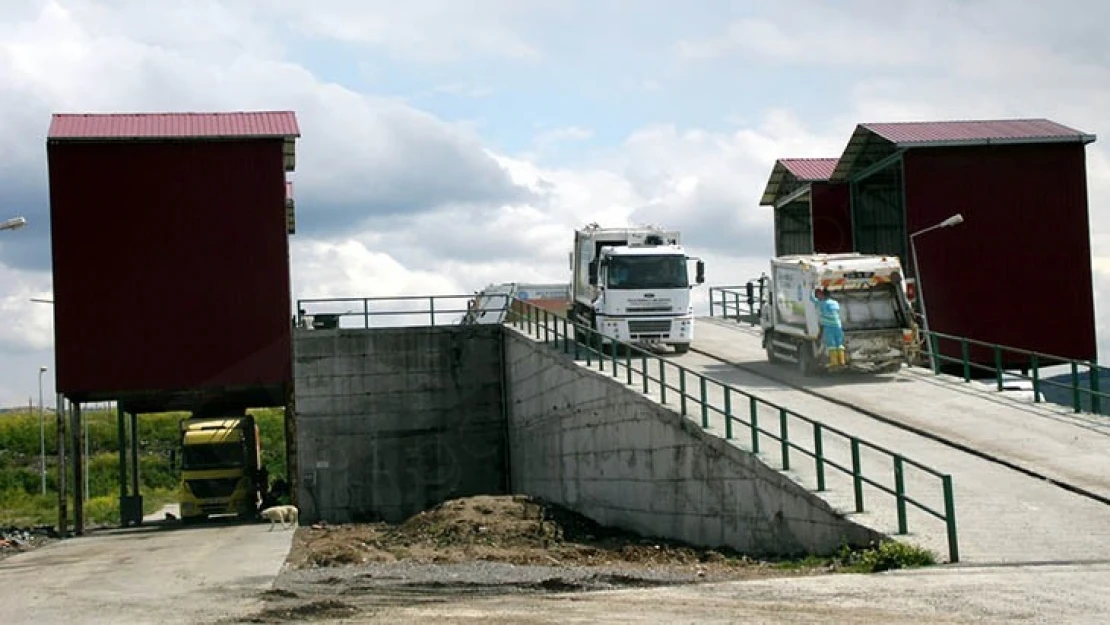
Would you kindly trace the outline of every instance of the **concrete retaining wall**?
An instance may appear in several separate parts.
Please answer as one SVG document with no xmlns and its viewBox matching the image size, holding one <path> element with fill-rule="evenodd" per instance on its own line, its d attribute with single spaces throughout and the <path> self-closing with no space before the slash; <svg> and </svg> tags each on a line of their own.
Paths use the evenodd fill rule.
<svg viewBox="0 0 1110 625">
<path fill-rule="evenodd" d="M 588 370 L 514 332 L 506 330 L 506 340 L 512 490 L 558 502 L 600 522 L 645 534 L 672 538 L 707 547 L 727 546 L 751 554 L 833 553 L 842 543 L 863 546 L 881 535 L 842 516 L 823 500 L 726 440 L 704 433 L 695 423 L 612 379 Z"/>
<path fill-rule="evenodd" d="M 481 494 L 498 494 L 506 492 L 506 449 L 501 356 L 501 326 L 450 326 L 359 330 L 297 330 L 294 337 L 297 435 L 298 500 L 305 523 L 321 519 L 336 522 L 378 519 L 398 521 L 450 498 Z"/>
</svg>

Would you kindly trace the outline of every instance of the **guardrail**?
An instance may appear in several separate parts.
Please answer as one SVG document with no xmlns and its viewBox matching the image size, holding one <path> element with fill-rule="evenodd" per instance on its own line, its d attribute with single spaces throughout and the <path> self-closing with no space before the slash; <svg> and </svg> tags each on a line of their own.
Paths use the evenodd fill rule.
<svg viewBox="0 0 1110 625">
<path fill-rule="evenodd" d="M 1070 394 L 1070 405 L 1076 413 L 1082 412 L 1085 403 L 1092 413 L 1101 414 L 1104 399 L 1110 398 L 1110 394 L 1100 390 L 1100 374 L 1109 370 L 1093 361 L 1075 360 L 1034 351 L 1000 345 L 942 333 L 929 331 L 930 353 L 937 355 L 932 361 L 932 370 L 939 375 L 941 363 L 959 363 L 962 367 L 964 382 L 970 382 L 973 370 L 993 372 L 999 392 L 1004 389 L 1006 375 L 1031 381 L 1035 402 L 1041 402 L 1045 387 L 1064 389 Z M 1065 383 L 1041 377 L 1042 367 L 1065 366 L 1070 368 L 1069 382 Z M 1029 374 L 1015 372 L 1004 368 L 1003 364 L 1012 354 L 1029 360 Z M 973 361 L 970 356 L 971 346 L 987 348 L 993 352 L 994 363 L 990 366 Z M 940 348 L 942 341 L 959 344 L 961 357 L 945 356 Z M 1082 374 L 1087 374 L 1089 387 L 1082 386 Z"/>
<path fill-rule="evenodd" d="M 753 326 L 758 324 L 761 307 L 761 303 L 764 299 L 767 286 L 767 278 L 761 278 L 742 285 L 733 285 L 708 287 L 710 317 L 716 316 L 715 311 L 720 310 L 720 317 L 748 323 Z"/>
<path fill-rule="evenodd" d="M 1007 375 L 1032 382 L 1035 403 L 1043 402 L 1044 388 L 1057 388 L 1069 395 L 1069 404 L 1077 414 L 1086 406 L 1091 413 L 1100 414 L 1110 394 L 1100 389 L 1100 373 L 1110 372 L 1110 368 L 1102 367 L 1095 361 L 1079 360 L 932 331 L 919 330 L 922 343 L 928 343 L 928 348 L 920 353 L 926 367 L 939 376 L 942 363 L 961 364 L 964 382 L 970 382 L 973 370 L 992 373 L 999 391 L 1004 389 Z M 709 287 L 710 316 L 746 322 L 753 326 L 758 322 L 767 287 L 766 276 L 740 285 Z M 1070 375 L 1067 383 L 1043 378 L 1041 374 L 1045 367 L 1070 367 Z M 993 352 L 993 365 L 986 365 L 973 361 L 970 354 L 972 346 L 985 348 Z M 1029 360 L 1028 374 L 1015 372 L 1012 368 L 1006 368 L 1005 364 L 1013 354 Z M 959 345 L 961 357 L 946 356 L 939 347 L 952 343 Z M 1082 376 L 1087 376 L 1087 387 L 1082 384 Z"/>
<path fill-rule="evenodd" d="M 670 394 L 677 394 L 681 415 L 690 416 L 690 402 L 698 412 L 703 430 L 711 427 L 711 415 L 723 420 L 724 437 L 733 441 L 738 426 L 746 430 L 751 452 L 759 455 L 762 442 L 767 439 L 777 442 L 783 471 L 791 470 L 794 451 L 814 462 L 817 492 L 827 491 L 826 470 L 831 469 L 851 478 L 856 513 L 865 512 L 864 489 L 865 484 L 893 497 L 897 511 L 898 535 L 908 534 L 907 506 L 911 506 L 943 522 L 946 527 L 949 562 L 959 562 L 959 555 L 953 481 L 950 475 L 787 408 L 708 377 L 632 345 L 611 341 L 606 350 L 600 333 L 518 299 L 513 306 L 520 305 L 520 314 L 508 323 L 526 334 L 577 358 L 583 348 L 587 367 L 596 361 L 599 373 L 609 370 L 614 378 L 620 378 L 623 370 L 625 383 L 631 386 L 640 385 L 646 395 L 654 383 L 665 405 Z M 944 511 L 937 510 L 906 492 L 905 473 L 911 467 L 938 481 Z M 862 450 L 871 450 L 887 461 L 893 486 L 888 486 L 872 475 L 865 475 L 861 455 Z M 824 450 L 831 437 L 845 441 L 850 451 L 850 460 L 840 462 L 831 458 Z M 769 429 L 759 421 L 760 406 L 777 413 L 777 428 Z M 723 394 L 723 406 L 716 406 L 708 399 L 712 389 Z M 803 423 L 811 434 L 804 442 L 799 440 L 795 426 Z M 734 407 L 746 403 L 747 419 L 743 415 L 744 409 L 734 412 Z M 677 371 L 676 377 L 668 377 L 668 370 Z"/>
<path fill-rule="evenodd" d="M 360 327 L 366 329 L 373 327 L 391 327 L 419 325 L 444 325 L 444 316 L 453 315 L 458 316 L 448 324 L 464 322 L 482 312 L 506 311 L 510 298 L 506 295 L 449 294 L 422 296 L 385 296 L 381 297 L 302 299 L 297 301 L 297 326 L 319 329 L 342 327 Z M 373 318 L 387 318 L 393 321 L 403 318 L 400 323 L 371 324 Z M 342 319 L 361 318 L 361 324 L 341 326 Z M 381 310 L 377 307 L 385 302 L 395 305 L 394 309 Z M 478 305 L 479 298 L 488 301 L 485 305 Z"/>
</svg>

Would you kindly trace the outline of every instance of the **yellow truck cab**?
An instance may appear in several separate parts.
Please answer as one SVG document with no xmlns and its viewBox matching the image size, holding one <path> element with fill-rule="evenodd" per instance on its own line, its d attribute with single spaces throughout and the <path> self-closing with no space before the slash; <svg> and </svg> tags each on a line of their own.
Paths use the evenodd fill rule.
<svg viewBox="0 0 1110 625">
<path fill-rule="evenodd" d="M 237 515 L 241 518 L 252 518 L 257 515 L 262 495 L 258 479 L 261 462 L 259 429 L 253 415 L 239 415 L 183 419 L 180 424 L 180 459 L 181 468 L 180 509 L 182 521 L 191 522 L 202 520 L 211 515 Z"/>
</svg>

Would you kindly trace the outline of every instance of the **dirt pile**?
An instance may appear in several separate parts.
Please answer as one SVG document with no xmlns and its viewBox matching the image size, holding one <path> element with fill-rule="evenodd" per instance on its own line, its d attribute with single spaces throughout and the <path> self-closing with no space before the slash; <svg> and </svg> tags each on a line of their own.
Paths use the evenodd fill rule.
<svg viewBox="0 0 1110 625">
<path fill-rule="evenodd" d="M 396 525 L 382 523 L 329 526 L 323 524 L 298 529 L 289 561 L 294 568 L 328 567 L 402 561 L 426 563 L 452 563 L 483 560 L 523 565 L 659 565 L 671 567 L 758 568 L 764 565 L 725 550 L 699 549 L 669 541 L 646 538 L 627 532 L 602 526 L 583 516 L 560 506 L 525 496 L 479 496 L 449 501 Z"/>
<path fill-rule="evenodd" d="M 10 556 L 42 546 L 57 539 L 57 535 L 53 527 L 46 526 L 29 528 L 0 527 L 0 560 Z"/>
</svg>

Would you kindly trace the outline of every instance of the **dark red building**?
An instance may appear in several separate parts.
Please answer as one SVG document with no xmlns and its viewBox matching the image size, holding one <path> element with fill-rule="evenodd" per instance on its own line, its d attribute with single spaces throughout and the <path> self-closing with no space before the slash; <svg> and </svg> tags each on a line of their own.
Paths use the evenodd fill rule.
<svg viewBox="0 0 1110 625">
<path fill-rule="evenodd" d="M 288 237 L 293 227 L 291 187 L 285 173 L 293 170 L 298 125 L 293 112 L 108 114 L 54 114 L 47 138 L 52 243 L 57 389 L 74 402 L 116 400 L 131 414 L 218 405 L 253 407 L 284 405 L 292 380 L 290 279 Z"/>
<path fill-rule="evenodd" d="M 844 184 L 830 183 L 829 179 L 837 164 L 837 158 L 789 158 L 776 160 L 761 201 L 760 206 L 774 206 L 775 256 L 816 253 L 843 253 L 852 251 L 851 224 L 848 187 Z"/>
<path fill-rule="evenodd" d="M 1093 359 L 1096 349 L 1085 147 L 1096 137 L 1045 119 L 864 124 L 857 126 L 830 179 L 850 188 L 852 236 L 856 252 L 897 254 L 914 276 L 911 235 L 959 213 L 965 219 L 961 224 L 920 234 L 914 246 L 921 275 L 919 284 L 930 330 L 1069 358 Z M 972 360 L 993 367 L 993 349 L 972 348 Z M 1009 352 L 1003 360 L 1007 367 L 1025 367 L 1029 361 Z M 943 355 L 959 358 L 962 351 L 957 343 L 942 343 Z"/>
</svg>

